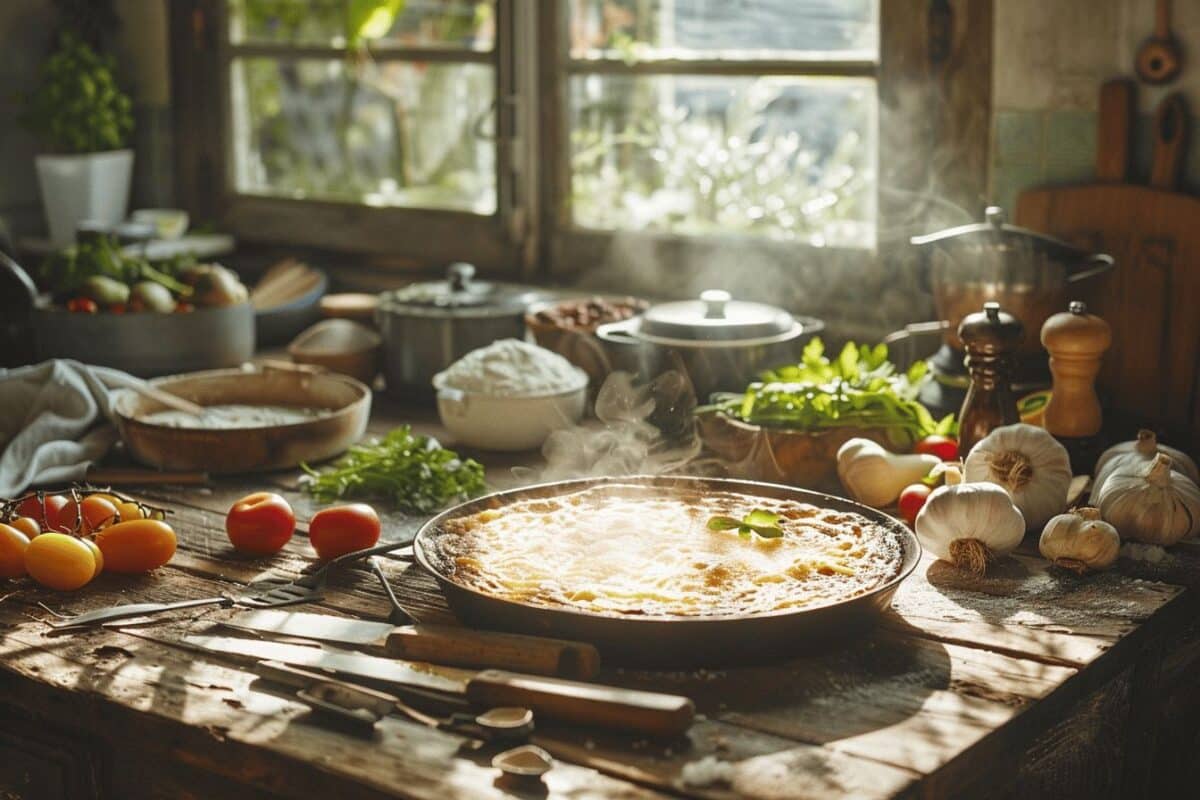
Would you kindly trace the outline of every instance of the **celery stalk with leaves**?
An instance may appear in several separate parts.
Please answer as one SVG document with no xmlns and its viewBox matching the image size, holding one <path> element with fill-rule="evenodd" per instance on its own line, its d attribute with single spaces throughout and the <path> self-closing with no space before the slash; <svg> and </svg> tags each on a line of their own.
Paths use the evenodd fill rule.
<svg viewBox="0 0 1200 800">
<path fill-rule="evenodd" d="M 825 355 L 823 342 L 815 337 L 804 349 L 800 363 L 766 371 L 740 395 L 722 395 L 711 405 L 699 410 L 721 412 L 750 424 L 809 432 L 841 427 L 885 429 L 893 448 L 908 451 L 917 440 L 932 434 L 950 435 L 955 432 L 954 415 L 936 420 L 916 398 L 922 382 L 927 379 L 927 363 L 920 360 L 903 374 L 889 361 L 886 344 L 858 346 L 851 342 L 832 360 Z"/>
</svg>

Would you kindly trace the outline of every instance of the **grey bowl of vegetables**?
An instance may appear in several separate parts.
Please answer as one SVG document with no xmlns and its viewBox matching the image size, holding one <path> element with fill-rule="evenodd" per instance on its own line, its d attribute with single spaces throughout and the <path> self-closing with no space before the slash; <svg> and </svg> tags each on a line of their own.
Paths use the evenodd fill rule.
<svg viewBox="0 0 1200 800">
<path fill-rule="evenodd" d="M 806 345 L 800 362 L 768 370 L 739 394 L 724 393 L 714 396 L 712 404 L 696 409 L 699 432 L 707 448 L 723 460 L 735 477 L 816 488 L 837 489 L 836 456 L 839 447 L 851 438 L 869 438 L 894 451 L 907 453 L 920 438 L 949 431 L 954 417 L 937 420 L 915 399 L 921 384 L 926 378 L 926 362 L 920 361 L 904 372 L 888 361 L 886 345 L 858 346 L 849 342 L 833 360 L 825 355 L 823 342 L 817 337 Z"/>
<path fill-rule="evenodd" d="M 255 345 L 254 314 L 246 290 L 234 272 L 218 265 L 187 263 L 179 260 L 152 263 L 103 234 L 93 236 L 48 258 L 35 275 L 41 292 L 31 296 L 28 317 L 35 359 L 66 358 L 112 367 L 144 377 L 239 365 L 253 355 Z M 3 265 L 10 271 L 24 271 L 12 261 Z"/>
</svg>

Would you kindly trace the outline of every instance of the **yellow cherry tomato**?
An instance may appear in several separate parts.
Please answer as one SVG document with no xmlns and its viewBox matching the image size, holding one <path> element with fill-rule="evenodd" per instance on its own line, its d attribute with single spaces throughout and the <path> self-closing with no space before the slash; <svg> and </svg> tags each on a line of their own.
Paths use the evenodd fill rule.
<svg viewBox="0 0 1200 800">
<path fill-rule="evenodd" d="M 50 588 L 65 591 L 77 589 L 87 584 L 96 573 L 96 561 L 87 545 L 81 540 L 69 535 L 58 533 L 45 533 L 31 541 L 25 551 L 25 568 L 29 575 L 37 582 Z"/>
<path fill-rule="evenodd" d="M 93 537 L 103 555 L 105 565 L 109 572 L 126 573 L 140 573 L 154 569 L 168 562 L 174 554 L 176 547 L 176 537 L 174 531 L 163 522 L 151 518 L 117 523 L 101 530 Z"/>
<path fill-rule="evenodd" d="M 20 530 L 10 525 L 0 523 L 0 578 L 18 578 L 25 575 L 25 554 L 30 542 L 29 538 Z"/>
<path fill-rule="evenodd" d="M 35 538 L 42 533 L 41 525 L 31 517 L 17 517 L 8 523 L 11 527 L 15 528 L 24 534 L 30 539 Z"/>
<path fill-rule="evenodd" d="M 124 522 L 144 518 L 145 516 L 141 508 L 137 503 L 129 501 L 123 501 L 115 505 L 120 516 L 120 521 Z"/>
<path fill-rule="evenodd" d="M 93 540 L 85 538 L 81 540 L 88 548 L 91 552 L 95 561 L 95 570 L 92 578 L 97 576 L 103 571 L 104 565 L 104 558 L 102 552 Z"/>
</svg>

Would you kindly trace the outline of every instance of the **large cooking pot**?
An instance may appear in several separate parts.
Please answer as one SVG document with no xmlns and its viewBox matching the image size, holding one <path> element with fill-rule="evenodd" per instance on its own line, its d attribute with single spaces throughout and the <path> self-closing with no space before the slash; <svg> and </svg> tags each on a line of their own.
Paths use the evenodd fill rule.
<svg viewBox="0 0 1200 800">
<path fill-rule="evenodd" d="M 452 611 L 469 625 L 595 643 L 607 662 L 665 666 L 714 666 L 783 658 L 790 654 L 812 650 L 831 637 L 848 635 L 875 621 L 888 606 L 900 583 L 916 568 L 922 549 L 914 534 L 899 521 L 879 511 L 842 498 L 781 485 L 736 480 L 678 476 L 631 476 L 581 479 L 530 486 L 480 497 L 439 513 L 420 528 L 413 545 L 415 560 L 436 578 Z M 726 491 L 768 498 L 790 500 L 859 514 L 891 531 L 901 548 L 898 573 L 883 584 L 861 594 L 819 605 L 740 615 L 671 618 L 602 614 L 583 610 L 534 605 L 487 594 L 466 584 L 437 565 L 431 542 L 446 521 L 529 499 L 559 497 L 593 487 L 624 483 L 652 488 L 664 496 Z"/>
<path fill-rule="evenodd" d="M 253 355 L 255 346 L 254 310 L 249 302 L 225 307 L 198 308 L 188 313 L 87 314 L 70 312 L 53 305 L 48 298 L 38 295 L 31 280 L 20 266 L 0 253 L 0 267 L 15 284 L 21 286 L 27 302 L 27 318 L 34 362 L 61 357 L 114 368 L 142 377 L 151 377 L 184 372 L 240 365 Z"/>
<path fill-rule="evenodd" d="M 798 361 L 804 345 L 825 327 L 818 319 L 794 316 L 785 310 L 765 304 L 733 300 L 727 291 L 707 290 L 698 299 L 654 305 L 639 317 L 599 326 L 595 334 L 607 347 L 615 367 L 637 373 L 645 379 L 651 379 L 666 370 L 682 368 L 690 377 L 698 399 L 703 402 L 715 391 L 741 392 L 765 369 Z"/>
<path fill-rule="evenodd" d="M 1047 319 L 1067 306 L 1067 288 L 1069 284 L 1100 274 L 1114 267 L 1113 257 L 1102 253 L 1091 253 L 1049 236 L 1007 223 L 1002 209 L 992 205 L 985 210 L 985 222 L 965 225 L 910 238 L 911 243 L 929 252 L 931 286 L 937 313 L 950 324 L 943 331 L 943 341 L 960 353 L 964 348 L 957 332 L 963 317 L 980 310 L 986 302 L 995 302 L 1020 320 L 1026 332 L 1019 351 L 1026 354 L 1039 353 L 1041 349 L 1038 333 Z"/>
<path fill-rule="evenodd" d="M 389 392 L 405 396 L 433 397 L 432 378 L 466 353 L 505 338 L 523 339 L 525 334 L 524 312 L 529 305 L 544 298 L 545 294 L 530 286 L 474 280 L 475 269 L 471 264 L 457 263 L 448 267 L 446 280 L 416 283 L 381 295 L 376 320 L 383 338 L 384 363 L 383 368 Z"/>
</svg>

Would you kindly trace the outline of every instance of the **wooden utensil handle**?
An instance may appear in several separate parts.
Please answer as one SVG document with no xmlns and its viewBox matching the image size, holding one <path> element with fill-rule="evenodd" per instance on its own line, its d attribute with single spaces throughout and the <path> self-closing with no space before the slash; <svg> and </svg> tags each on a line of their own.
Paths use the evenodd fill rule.
<svg viewBox="0 0 1200 800">
<path fill-rule="evenodd" d="M 695 714 L 694 703 L 687 697 L 551 678 L 516 674 L 497 670 L 485 670 L 467 682 L 466 696 L 471 702 L 483 706 L 521 706 L 532 709 L 536 715 L 567 723 L 641 733 L 649 736 L 674 737 L 683 735 L 692 724 Z"/>
<path fill-rule="evenodd" d="M 1155 37 L 1163 39 L 1170 37 L 1170 5 L 1169 0 L 1157 0 L 1156 7 Z"/>
<path fill-rule="evenodd" d="M 1096 174 L 1097 180 L 1110 181 L 1125 181 L 1128 174 L 1134 103 L 1135 85 L 1132 80 L 1119 78 L 1108 81 L 1102 85 L 1100 93 Z"/>
<path fill-rule="evenodd" d="M 524 635 L 475 630 L 463 627 L 419 624 L 397 628 L 386 640 L 385 649 L 390 656 L 412 660 L 467 667 L 498 667 L 519 672 L 582 679 L 594 677 L 599 669 L 599 654 L 595 647 L 586 643 Z"/>
<path fill-rule="evenodd" d="M 1171 191 L 1177 187 L 1183 163 L 1188 131 L 1188 117 L 1186 104 L 1181 93 L 1175 91 L 1161 102 L 1156 112 L 1154 122 L 1154 146 L 1150 180 L 1150 186 Z"/>
</svg>

